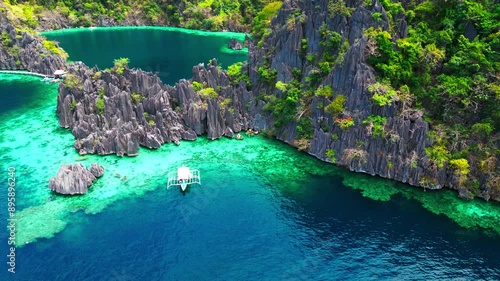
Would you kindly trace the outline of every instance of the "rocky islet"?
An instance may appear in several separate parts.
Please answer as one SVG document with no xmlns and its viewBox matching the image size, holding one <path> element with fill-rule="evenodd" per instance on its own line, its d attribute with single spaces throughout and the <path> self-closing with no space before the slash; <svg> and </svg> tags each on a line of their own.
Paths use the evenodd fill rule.
<svg viewBox="0 0 500 281">
<path fill-rule="evenodd" d="M 85 168 L 82 164 L 79 163 L 75 164 L 65 164 L 61 165 L 60 169 L 55 177 L 49 180 L 49 188 L 54 191 L 60 194 L 70 195 L 81 194 L 86 194 L 88 189 L 93 183 L 97 178 L 101 177 L 104 173 L 104 167 L 103 167 L 96 163 L 92 163 L 89 169 Z"/>
</svg>

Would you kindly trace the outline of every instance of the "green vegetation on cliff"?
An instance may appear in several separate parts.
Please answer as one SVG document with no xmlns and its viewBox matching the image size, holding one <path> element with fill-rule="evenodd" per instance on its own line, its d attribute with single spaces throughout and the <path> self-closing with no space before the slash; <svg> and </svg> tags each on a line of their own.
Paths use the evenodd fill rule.
<svg viewBox="0 0 500 281">
<path fill-rule="evenodd" d="M 7 1 L 5 2 L 0 2 L 0 47 L 7 56 L 2 58 L 0 65 L 2 68 L 29 69 L 34 70 L 33 67 L 39 62 L 43 61 L 46 57 L 54 55 L 63 59 L 67 59 L 68 55 L 63 49 L 59 47 L 57 43 L 36 35 L 34 28 L 39 24 L 35 14 L 41 11 L 42 7 L 34 5 L 12 5 Z M 42 47 L 29 39 L 34 36 L 41 43 Z M 9 61 L 15 61 L 15 65 L 9 63 Z"/>
<path fill-rule="evenodd" d="M 64 59 L 67 59 L 69 55 L 61 48 L 54 42 L 49 40 L 44 40 L 42 43 L 45 49 L 56 55 L 60 56 Z"/>
<path fill-rule="evenodd" d="M 375 68 L 381 80 L 389 81 L 395 90 L 405 85 L 409 87 L 417 105 L 426 109 L 426 113 L 434 119 L 448 123 L 468 123 L 481 120 L 486 120 L 497 128 L 500 124 L 499 101 L 499 90 L 500 82 L 497 75 L 500 71 L 500 8 L 491 1 L 484 1 L 483 5 L 473 1 L 426 1 L 415 7 L 409 7 L 405 12 L 409 25 L 408 38 L 396 38 L 388 31 L 370 29 L 366 33 L 371 44 L 369 61 Z M 382 101 L 380 105 L 389 104 Z"/>
<path fill-rule="evenodd" d="M 114 70 L 115 70 L 117 74 L 123 74 L 123 71 L 127 68 L 130 61 L 128 58 L 120 58 L 114 60 Z"/>
<path fill-rule="evenodd" d="M 270 30 L 268 30 L 271 20 L 277 13 L 279 9 L 280 9 L 282 5 L 282 1 L 275 1 L 266 5 L 257 15 L 254 19 L 253 22 L 252 32 L 255 38 L 255 39 L 259 40 L 263 37 L 269 34 Z"/>
<path fill-rule="evenodd" d="M 481 1 L 436 0 L 422 2 L 418 5 L 413 2 L 404 8 L 398 3 L 381 1 L 389 15 L 390 23 L 389 30 L 369 28 L 365 33 L 368 38 L 368 61 L 376 70 L 378 82 L 367 89 L 373 94 L 372 100 L 379 106 L 391 105 L 395 102 L 405 102 L 424 111 L 432 130 L 429 136 L 435 145 L 426 149 L 429 160 L 439 168 L 447 167 L 456 175 L 459 188 L 466 188 L 470 195 L 479 193 L 479 182 L 493 193 L 500 193 L 500 182 L 495 168 L 500 152 L 498 147 L 500 123 L 500 5 L 494 1 L 485 0 Z M 395 30 L 398 22 L 397 15 L 399 11 L 403 13 L 408 24 L 408 37 L 398 38 Z M 468 163 L 483 163 L 488 160 L 489 169 L 481 169 L 481 165 L 472 165 Z M 401 114 L 405 114 L 404 105 Z"/>
<path fill-rule="evenodd" d="M 500 198 L 499 148 L 500 138 L 500 6 L 497 1 L 489 0 L 474 1 L 468 0 L 405 1 L 381 0 L 382 8 L 373 1 L 362 1 L 362 7 L 347 1 L 330 0 L 318 2 L 315 7 L 299 0 L 284 4 L 286 11 L 269 25 L 276 12 L 265 13 L 268 25 L 264 27 L 253 26 L 260 62 L 250 68 L 257 70 L 253 82 L 258 82 L 259 97 L 267 102 L 264 108 L 272 115 L 277 137 L 288 141 L 292 135 L 299 147 L 315 138 L 315 146 L 310 152 L 324 159 L 337 159 L 339 164 L 401 180 L 404 176 L 394 176 L 404 167 L 412 170 L 416 176 L 412 184 L 435 188 L 446 186 L 459 190 L 463 197 Z M 355 71 L 363 67 L 356 61 L 361 51 L 364 58 L 374 69 L 376 81 Z M 386 156 L 387 168 L 377 167 L 373 155 L 377 153 L 389 153 L 389 149 L 399 157 L 396 161 L 392 155 Z M 302 128 L 307 120 L 312 120 L 316 130 L 321 133 L 308 139 Z M 369 149 L 371 158 L 354 164 L 339 155 L 365 155 Z M 404 146 L 410 150 L 394 148 L 393 144 L 403 139 L 407 140 L 418 137 L 418 148 L 412 144 Z M 359 138 L 354 145 L 336 145 L 339 134 L 346 143 L 353 134 Z M 365 28 L 363 38 L 354 36 L 356 28 Z M 355 73 L 360 76 L 351 81 L 346 73 Z M 355 88 L 366 81 L 365 92 Z M 347 21 L 347 27 L 334 22 Z M 358 27 L 358 18 L 366 19 Z M 323 8 L 326 1 L 328 12 Z M 332 135 L 331 140 L 322 138 Z M 365 103 L 365 93 L 369 97 Z"/>
<path fill-rule="evenodd" d="M 114 25 L 118 24 L 133 25 L 163 25 L 184 27 L 192 29 L 217 30 L 250 31 L 252 27 L 253 21 L 266 4 L 270 4 L 270 0 L 197 0 L 193 1 L 181 0 L 155 0 L 151 1 L 141 0 L 84 0 L 80 1 L 64 0 L 11 0 L 5 1 L 15 6 L 16 14 L 18 18 L 29 22 L 30 27 L 37 28 L 41 18 L 62 20 L 72 27 L 101 25 L 101 21 L 106 21 Z M 42 29 L 61 28 L 53 24 L 59 20 L 52 21 L 48 20 L 46 25 Z"/>
</svg>

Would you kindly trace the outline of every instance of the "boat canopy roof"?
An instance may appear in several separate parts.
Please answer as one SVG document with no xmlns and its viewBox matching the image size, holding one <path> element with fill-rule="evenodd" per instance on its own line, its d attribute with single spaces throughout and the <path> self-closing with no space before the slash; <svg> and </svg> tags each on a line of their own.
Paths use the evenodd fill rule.
<svg viewBox="0 0 500 281">
<path fill-rule="evenodd" d="M 191 174 L 190 169 L 187 167 L 181 167 L 179 168 L 178 169 L 178 173 L 177 171 L 178 177 L 178 178 L 185 179 L 190 178 Z"/>
</svg>

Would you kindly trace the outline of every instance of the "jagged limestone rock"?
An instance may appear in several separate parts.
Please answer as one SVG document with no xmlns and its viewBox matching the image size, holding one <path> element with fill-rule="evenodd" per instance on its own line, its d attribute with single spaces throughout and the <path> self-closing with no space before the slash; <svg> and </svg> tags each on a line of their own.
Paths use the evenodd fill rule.
<svg viewBox="0 0 500 281">
<path fill-rule="evenodd" d="M 92 153 L 126 155 L 137 155 L 139 145 L 153 149 L 167 142 L 179 143 L 181 139 L 192 140 L 205 133 L 210 140 L 233 135 L 243 130 L 253 129 L 271 132 L 284 142 L 300 147 L 319 159 L 336 163 L 353 171 L 377 175 L 418 186 L 435 189 L 446 187 L 460 189 L 456 178 L 449 167 L 437 167 L 429 161 L 424 149 L 433 145 L 428 137 L 429 125 L 424 119 L 421 110 L 408 110 L 402 115 L 401 103 L 396 102 L 387 106 L 378 106 L 373 103 L 371 94 L 366 88 L 375 81 L 375 71 L 366 61 L 369 42 L 363 32 L 370 27 L 390 30 L 387 14 L 379 1 L 373 1 L 371 5 L 362 5 L 362 1 L 352 0 L 344 2 L 350 10 L 349 16 L 328 12 L 328 0 L 313 1 L 284 1 L 282 8 L 272 20 L 269 28 L 270 32 L 258 46 L 256 42 L 248 41 L 249 61 L 242 69 L 248 73 L 252 86 L 251 92 L 247 90 L 244 81 L 233 86 L 225 72 L 219 70 L 215 59 L 207 65 L 202 64 L 194 66 L 191 80 L 182 79 L 173 87 L 163 85 L 155 75 L 138 70 L 127 70 L 121 75 L 111 72 L 102 73 L 102 78 L 96 80 L 91 78 L 98 69 L 90 69 L 83 65 L 74 64 L 69 71 L 81 78 L 83 90 L 68 89 L 61 85 L 59 91 L 57 111 L 61 127 L 71 128 L 76 138 L 75 147 L 81 154 Z M 320 30 L 322 26 L 342 36 L 342 46 L 331 52 L 337 56 L 328 73 L 323 75 L 318 84 L 327 85 L 334 89 L 334 96 L 330 98 L 312 96 L 311 101 L 300 110 L 307 113 L 297 115 L 287 124 L 275 129 L 274 123 L 276 116 L 264 108 L 267 101 L 257 97 L 267 95 L 283 96 L 274 85 L 261 79 L 258 69 L 265 64 L 277 71 L 277 80 L 288 84 L 293 78 L 293 69 L 299 69 L 301 85 L 308 85 L 308 75 L 318 68 L 307 60 L 304 54 L 316 54 L 320 56 L 325 50 Z M 343 114 L 332 116 L 323 110 L 339 93 L 346 97 Z M 384 116 L 383 135 L 375 137 L 364 121 L 371 115 Z M 299 143 L 298 118 L 309 118 L 313 127 L 313 136 Z M 217 93 L 217 97 L 204 97 L 193 89 L 192 81 L 196 81 L 206 88 L 213 88 Z M 402 38 L 407 35 L 408 29 L 403 13 L 397 17 L 396 36 Z M 353 127 L 342 129 L 336 124 L 335 117 L 352 117 L 354 122 Z M 96 110 L 97 92 L 104 88 L 104 110 L 100 113 Z M 325 157 L 328 150 L 336 155 L 335 160 Z M 231 99 L 230 108 L 220 104 L 226 99 Z M 375 20 L 372 13 L 380 13 L 382 20 Z M 140 100 L 131 98 L 133 94 L 140 94 Z M 490 198 L 491 194 L 483 192 L 480 196 Z M 72 102 L 77 102 L 74 111 L 70 107 Z M 299 17 L 295 13 L 298 9 L 302 12 Z"/>
<path fill-rule="evenodd" d="M 92 163 L 91 166 L 90 171 L 96 178 L 100 178 L 104 173 L 104 167 L 101 166 L 97 163 Z"/>
<path fill-rule="evenodd" d="M 139 70 L 126 69 L 121 76 L 113 72 L 103 72 L 100 79 L 93 78 L 98 68 L 91 69 L 81 63 L 74 63 L 70 65 L 68 73 L 75 76 L 83 86 L 70 88 L 60 83 L 57 110 L 60 126 L 71 129 L 76 139 L 74 145 L 80 154 L 110 154 L 134 156 L 138 154 L 139 145 L 151 149 L 157 149 L 164 143 L 172 142 L 178 144 L 182 140 L 195 140 L 198 135 L 207 134 L 208 138 L 215 139 L 251 128 L 251 118 L 246 106 L 253 98 L 252 93 L 247 90 L 245 84 L 230 86 L 226 73 L 219 70 L 215 59 L 208 65 L 198 65 L 193 68 L 193 80 L 218 90 L 217 97 L 205 97 L 195 92 L 189 80 L 181 79 L 175 87 L 166 86 L 153 74 Z M 220 103 L 226 99 L 233 101 L 227 110 L 222 111 Z M 105 108 L 99 109 L 96 105 L 103 102 Z"/>
<path fill-rule="evenodd" d="M 62 164 L 56 176 L 49 180 L 49 188 L 54 191 L 60 194 L 72 195 L 79 194 L 86 194 L 88 189 L 93 183 L 97 178 L 102 176 L 104 172 L 104 168 L 96 163 L 92 163 L 91 168 L 87 170 L 82 164 L 79 163 L 75 164 Z"/>
<path fill-rule="evenodd" d="M 19 69 L 48 75 L 52 75 L 55 70 L 61 69 L 65 69 L 65 62 L 63 58 L 50 52 L 43 47 L 41 38 L 37 37 L 26 32 L 17 31 L 13 24 L 10 23 L 5 13 L 0 10 L 0 33 L 8 33 L 10 44 L 0 44 L 0 69 L 14 70 Z M 17 46 L 18 51 L 14 51 L 14 46 Z"/>
</svg>

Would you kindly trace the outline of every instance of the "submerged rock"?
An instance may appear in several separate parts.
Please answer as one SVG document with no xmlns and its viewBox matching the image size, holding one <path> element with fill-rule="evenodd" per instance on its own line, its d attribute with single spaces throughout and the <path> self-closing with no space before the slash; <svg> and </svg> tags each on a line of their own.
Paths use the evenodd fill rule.
<svg viewBox="0 0 500 281">
<path fill-rule="evenodd" d="M 49 188 L 54 191 L 60 194 L 72 195 L 79 194 L 85 194 L 89 188 L 97 178 L 102 176 L 104 172 L 104 168 L 96 163 L 92 163 L 91 168 L 89 169 L 85 168 L 82 164 L 79 163 L 75 164 L 62 164 L 56 176 L 49 180 Z"/>
<path fill-rule="evenodd" d="M 96 178 L 100 178 L 104 173 L 104 167 L 101 166 L 97 163 L 92 163 L 91 166 L 90 171 Z"/>
</svg>

